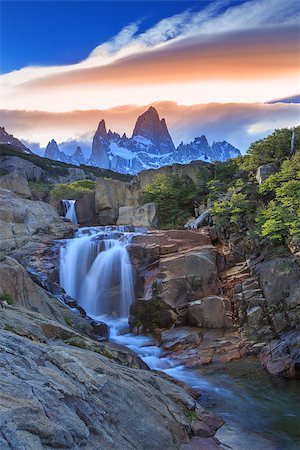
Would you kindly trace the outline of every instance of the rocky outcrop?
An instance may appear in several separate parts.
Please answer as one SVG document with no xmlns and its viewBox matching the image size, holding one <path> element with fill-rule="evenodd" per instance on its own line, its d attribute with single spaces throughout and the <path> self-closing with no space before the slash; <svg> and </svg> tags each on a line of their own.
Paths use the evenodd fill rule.
<svg viewBox="0 0 300 450">
<path fill-rule="evenodd" d="M 154 203 L 149 203 L 142 206 L 135 208 L 131 206 L 124 206 L 119 208 L 118 218 L 117 225 L 128 225 L 145 227 L 149 228 L 153 228 L 157 227 L 158 221 L 158 205 Z"/>
<path fill-rule="evenodd" d="M 225 301 L 222 297 L 216 296 L 211 296 L 189 303 L 188 308 L 188 312 L 189 322 L 199 327 L 211 329 L 218 328 L 224 328 L 228 326 L 226 318 L 226 306 Z"/>
<path fill-rule="evenodd" d="M 190 395 L 181 387 L 155 373 L 146 370 L 134 369 L 115 361 L 109 351 L 103 356 L 100 351 L 86 349 L 69 340 L 70 344 L 55 342 L 51 346 L 22 337 L 9 330 L 0 330 L 1 357 L 1 429 L 0 446 L 18 448 L 25 445 L 29 449 L 80 448 L 91 450 L 96 448 L 115 449 L 179 449 L 181 443 L 190 442 L 189 435 L 193 434 L 191 421 L 188 417 L 189 411 L 204 424 L 208 416 Z M 217 440 L 209 438 L 219 448 Z M 212 436 L 214 431 L 208 427 Z"/>
<path fill-rule="evenodd" d="M 22 175 L 24 174 L 18 170 L 14 170 L 6 175 L 0 177 L 0 188 L 3 189 L 7 189 L 12 191 L 20 197 L 30 199 L 31 197 L 31 193 L 26 176 Z"/>
<path fill-rule="evenodd" d="M 262 365 L 271 375 L 281 375 L 288 378 L 296 378 L 300 379 L 300 336 L 299 331 L 291 331 L 284 334 L 278 339 L 273 340 L 263 347 L 259 355 L 259 358 Z"/>
<path fill-rule="evenodd" d="M 132 191 L 130 183 L 125 183 L 118 180 L 99 179 L 96 183 L 95 204 L 95 210 L 97 218 L 97 223 L 100 225 L 111 225 L 116 224 L 119 214 L 119 208 L 122 206 L 137 206 L 136 194 Z"/>
<path fill-rule="evenodd" d="M 0 127 L 0 143 L 13 145 L 14 146 L 18 148 L 21 151 L 25 153 L 32 153 L 23 143 L 12 135 L 11 135 L 8 133 L 6 131 L 4 127 Z"/>
<path fill-rule="evenodd" d="M 58 238 L 63 238 L 71 235 L 74 229 L 74 225 L 65 221 L 62 217 L 59 216 L 57 210 L 52 206 L 46 203 L 39 201 L 38 202 L 20 198 L 10 190 L 0 189 L 0 251 L 10 251 L 19 247 L 31 240 L 41 240 L 41 237 L 51 236 Z"/>
<path fill-rule="evenodd" d="M 32 180 L 34 181 L 38 181 L 44 178 L 46 174 L 44 170 L 40 167 L 25 159 L 15 156 L 0 156 L 0 170 L 6 173 L 10 173 L 17 170 L 19 172 L 25 177 L 26 177 L 28 181 Z"/>
<path fill-rule="evenodd" d="M 264 181 L 277 170 L 275 166 L 272 164 L 264 164 L 266 165 L 259 166 L 257 170 L 256 177 L 258 184 L 262 184 L 263 180 Z"/>
<path fill-rule="evenodd" d="M 242 358 L 250 352 L 246 341 L 241 336 L 238 330 L 210 329 L 184 326 L 162 331 L 160 335 L 160 342 L 167 355 L 175 359 L 188 367 L 198 367 L 213 363 L 225 363 Z"/>
</svg>

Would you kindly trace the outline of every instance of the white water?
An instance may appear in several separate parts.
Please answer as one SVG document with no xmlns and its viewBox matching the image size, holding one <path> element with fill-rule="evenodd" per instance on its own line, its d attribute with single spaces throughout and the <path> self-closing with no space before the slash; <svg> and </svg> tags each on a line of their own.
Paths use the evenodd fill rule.
<svg viewBox="0 0 300 450">
<path fill-rule="evenodd" d="M 245 376 L 239 367 L 237 372 L 228 375 L 224 369 L 214 368 L 212 374 L 186 368 L 174 359 L 166 357 L 152 337 L 132 334 L 128 332 L 128 318 L 130 305 L 134 300 L 133 272 L 126 247 L 131 235 L 124 227 L 107 228 L 83 228 L 78 231 L 74 239 L 69 240 L 61 250 L 60 275 L 61 285 L 70 296 L 76 299 L 78 304 L 84 308 L 87 314 L 94 319 L 106 322 L 110 327 L 110 340 L 126 346 L 138 354 L 151 369 L 163 371 L 169 375 L 188 384 L 203 394 L 205 406 L 225 418 L 226 423 L 217 434 L 220 440 L 230 445 L 232 450 L 295 450 L 300 447 L 291 441 L 291 433 L 280 427 L 283 420 L 292 420 L 297 411 L 297 403 L 289 402 L 289 408 L 286 404 L 286 388 L 281 386 L 282 394 L 276 390 L 269 397 L 266 391 L 272 392 L 272 383 L 265 390 L 264 386 L 269 378 L 259 369 L 247 378 L 248 368 Z M 272 419 L 272 412 L 277 406 L 278 410 Z M 262 387 L 258 384 L 261 378 Z M 274 420 L 278 418 L 278 423 Z"/>
<path fill-rule="evenodd" d="M 107 228 L 84 228 L 77 232 L 75 238 L 68 241 L 65 247 L 61 248 L 60 271 L 60 283 L 67 294 L 74 298 L 90 317 L 96 317 L 104 314 L 113 317 L 128 317 L 130 305 L 134 299 L 133 271 L 126 247 L 128 239 L 126 234 L 120 234 L 119 230 L 114 230 Z"/>
<path fill-rule="evenodd" d="M 75 224 L 79 224 L 78 223 L 76 212 L 76 210 L 75 203 L 76 205 L 76 200 L 62 200 L 63 205 L 65 213 L 65 217 L 69 219 L 70 219 L 71 222 Z"/>
</svg>

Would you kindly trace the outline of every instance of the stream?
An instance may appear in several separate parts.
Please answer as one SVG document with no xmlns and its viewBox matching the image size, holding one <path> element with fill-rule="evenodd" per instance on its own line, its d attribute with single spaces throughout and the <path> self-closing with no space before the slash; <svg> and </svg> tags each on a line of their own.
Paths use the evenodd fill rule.
<svg viewBox="0 0 300 450">
<path fill-rule="evenodd" d="M 270 376 L 262 369 L 254 358 L 247 358 L 229 363 L 204 366 L 200 369 L 189 369 L 179 364 L 176 360 L 167 357 L 151 336 L 129 334 L 128 319 L 130 305 L 134 300 L 134 274 L 126 247 L 130 242 L 133 235 L 146 233 L 147 229 L 127 227 L 91 227 L 79 229 L 74 238 L 67 241 L 61 248 L 60 263 L 60 285 L 85 310 L 87 315 L 98 321 L 106 322 L 110 328 L 110 340 L 126 346 L 137 353 L 151 369 L 162 371 L 173 377 L 186 383 L 201 392 L 200 404 L 214 414 L 222 416 L 226 424 L 220 428 L 216 435 L 220 441 L 235 450 L 300 450 L 300 383 Z"/>
</svg>

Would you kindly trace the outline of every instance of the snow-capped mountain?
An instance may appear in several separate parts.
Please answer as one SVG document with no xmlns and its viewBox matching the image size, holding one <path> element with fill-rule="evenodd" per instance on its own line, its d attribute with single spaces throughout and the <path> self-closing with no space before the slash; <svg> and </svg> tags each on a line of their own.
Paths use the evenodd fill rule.
<svg viewBox="0 0 300 450">
<path fill-rule="evenodd" d="M 107 131 L 105 121 L 102 119 L 93 138 L 92 153 L 89 164 L 105 168 L 124 173 L 135 174 L 145 169 L 158 168 L 162 166 L 177 163 L 186 164 L 194 160 L 198 160 L 211 161 L 216 160 L 223 161 L 240 155 L 240 151 L 227 142 L 214 142 L 210 147 L 205 136 L 195 138 L 193 142 L 186 144 L 181 143 L 176 149 L 169 133 L 165 119 L 160 120 L 159 116 L 155 108 L 151 107 L 138 118 L 131 139 L 124 134 L 121 138 L 119 134 Z"/>
<path fill-rule="evenodd" d="M 48 144 L 43 155 L 47 158 L 76 165 L 85 164 L 112 170 L 121 173 L 134 174 L 147 169 L 155 169 L 165 165 L 171 165 L 175 163 L 187 164 L 194 160 L 201 160 L 209 162 L 217 160 L 222 161 L 239 156 L 241 152 L 226 141 L 209 143 L 204 135 L 197 137 L 191 142 L 186 144 L 182 143 L 176 148 L 169 133 L 165 119 L 160 119 L 158 113 L 154 107 L 150 107 L 147 111 L 137 118 L 132 137 L 127 137 L 125 133 L 121 135 L 106 129 L 105 120 L 101 120 L 94 135 L 92 143 L 92 152 L 90 158 L 86 159 L 81 147 L 74 141 L 68 141 L 60 145 L 64 148 L 68 145 L 68 155 L 61 149 L 53 138 Z M 22 143 L 6 132 L 4 128 L 0 128 L 0 142 L 15 144 L 24 151 L 31 152 Z M 74 153 L 70 154 L 73 146 Z"/>
<path fill-rule="evenodd" d="M 0 143 L 6 144 L 10 144 L 14 146 L 19 148 L 22 152 L 28 153 L 32 153 L 24 144 L 12 135 L 11 135 L 8 133 L 6 131 L 4 127 L 0 127 Z"/>
<path fill-rule="evenodd" d="M 67 155 L 62 151 L 59 148 L 57 143 L 53 138 L 48 144 L 45 150 L 44 157 L 47 158 L 76 165 L 84 164 L 86 162 L 81 148 L 82 147 L 78 146 L 77 147 L 73 155 Z"/>
</svg>

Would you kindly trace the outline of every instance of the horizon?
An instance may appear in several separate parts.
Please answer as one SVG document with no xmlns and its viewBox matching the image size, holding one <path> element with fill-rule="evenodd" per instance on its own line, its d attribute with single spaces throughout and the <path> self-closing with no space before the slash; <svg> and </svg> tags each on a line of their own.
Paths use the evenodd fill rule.
<svg viewBox="0 0 300 450">
<path fill-rule="evenodd" d="M 74 139 L 81 146 L 87 145 L 100 120 L 104 118 L 111 131 L 130 135 L 137 117 L 151 105 L 155 106 L 161 118 L 165 118 L 174 143 L 188 142 L 203 134 L 211 141 L 226 140 L 244 153 L 251 143 L 271 133 L 276 128 L 296 126 L 299 122 L 299 104 L 289 102 L 290 97 L 298 96 L 299 89 L 299 6 L 297 1 L 289 0 L 284 5 L 279 0 L 219 1 L 114 2 L 49 1 L 43 2 L 2 2 L 3 29 L 2 34 L 2 64 L 0 77 L 2 106 L 0 113 L 1 123 L 9 133 L 33 146 L 44 148 L 52 138 L 59 143 Z M 14 28 L 20 27 L 26 22 L 26 34 L 20 43 Z M 56 24 L 49 40 L 49 28 L 39 26 L 46 18 L 49 24 Z"/>
</svg>

